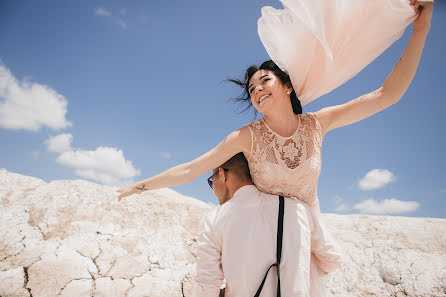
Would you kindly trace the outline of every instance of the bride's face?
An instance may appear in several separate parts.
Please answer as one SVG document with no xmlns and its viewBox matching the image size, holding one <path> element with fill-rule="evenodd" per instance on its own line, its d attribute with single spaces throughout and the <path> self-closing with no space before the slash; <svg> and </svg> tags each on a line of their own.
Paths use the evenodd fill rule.
<svg viewBox="0 0 446 297">
<path fill-rule="evenodd" d="M 261 113 L 269 109 L 273 106 L 279 104 L 283 102 L 290 102 L 290 98 L 287 92 L 292 90 L 290 87 L 282 83 L 280 80 L 272 71 L 268 70 L 260 69 L 252 76 L 249 82 L 248 90 L 253 106 Z"/>
</svg>

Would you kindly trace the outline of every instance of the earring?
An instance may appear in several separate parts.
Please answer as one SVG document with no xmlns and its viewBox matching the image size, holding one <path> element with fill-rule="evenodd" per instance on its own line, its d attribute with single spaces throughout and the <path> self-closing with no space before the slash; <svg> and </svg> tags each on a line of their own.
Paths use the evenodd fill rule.
<svg viewBox="0 0 446 297">
<path fill-rule="evenodd" d="M 286 91 L 287 95 L 290 95 L 291 91 L 287 91 L 287 93 Z"/>
</svg>

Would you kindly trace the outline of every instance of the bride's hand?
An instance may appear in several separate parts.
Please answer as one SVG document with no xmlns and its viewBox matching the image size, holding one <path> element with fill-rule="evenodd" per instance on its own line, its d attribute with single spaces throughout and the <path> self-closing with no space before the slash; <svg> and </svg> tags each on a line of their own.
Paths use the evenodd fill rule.
<svg viewBox="0 0 446 297">
<path fill-rule="evenodd" d="M 138 193 L 138 194 L 142 191 L 137 190 L 136 187 L 132 186 L 130 186 L 126 188 L 121 188 L 116 191 L 116 192 L 121 193 L 118 197 L 118 202 L 122 199 L 133 194 Z"/>
<path fill-rule="evenodd" d="M 419 11 L 419 15 L 418 16 L 413 23 L 414 29 L 415 30 L 425 30 L 429 31 L 431 23 L 432 14 L 433 8 L 433 1 L 430 2 L 424 1 L 411 0 L 410 5 L 413 5 L 415 12 Z"/>
</svg>

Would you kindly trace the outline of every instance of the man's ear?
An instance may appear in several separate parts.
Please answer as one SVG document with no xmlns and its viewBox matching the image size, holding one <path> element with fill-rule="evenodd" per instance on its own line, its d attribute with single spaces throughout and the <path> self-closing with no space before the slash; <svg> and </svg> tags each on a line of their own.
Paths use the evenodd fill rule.
<svg viewBox="0 0 446 297">
<path fill-rule="evenodd" d="M 227 180 L 227 170 L 226 172 L 223 168 L 219 168 L 219 175 L 222 176 L 222 177 L 226 183 Z"/>
</svg>

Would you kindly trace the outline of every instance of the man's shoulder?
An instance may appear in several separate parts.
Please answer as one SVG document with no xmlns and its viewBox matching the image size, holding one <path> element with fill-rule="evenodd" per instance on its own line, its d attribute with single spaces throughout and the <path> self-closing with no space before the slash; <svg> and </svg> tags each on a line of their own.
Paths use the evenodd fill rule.
<svg viewBox="0 0 446 297">
<path fill-rule="evenodd" d="M 275 206 L 279 202 L 278 195 L 263 192 L 258 189 L 253 185 L 248 185 L 240 188 L 234 195 L 235 196 L 221 207 L 224 208 L 224 213 L 230 213 L 232 214 L 237 213 L 241 215 L 249 209 L 258 210 L 256 209 L 268 207 L 268 205 Z M 240 210 L 242 211 L 235 211 Z"/>
<path fill-rule="evenodd" d="M 233 214 L 233 209 L 238 207 L 238 205 L 233 203 L 233 201 L 229 200 L 228 201 L 221 205 L 215 206 L 206 213 L 203 219 L 205 223 L 210 225 L 213 226 L 218 225 L 221 221 L 225 219 L 226 216 Z"/>
<path fill-rule="evenodd" d="M 269 197 L 269 196 L 273 197 L 273 196 L 277 197 L 277 195 L 268 194 L 268 193 L 260 191 L 255 185 L 249 184 L 251 185 L 246 185 L 241 187 L 235 192 L 234 196 L 230 201 L 232 200 L 233 203 L 240 201 L 238 200 L 243 200 L 248 197 L 254 197 L 252 198 L 259 197 Z M 238 198 L 243 198 L 244 199 L 240 199 Z"/>
<path fill-rule="evenodd" d="M 218 216 L 219 213 L 222 206 L 223 205 L 216 205 L 218 206 L 213 206 L 205 215 L 203 219 L 211 223 L 215 222 L 215 220 Z"/>
</svg>

